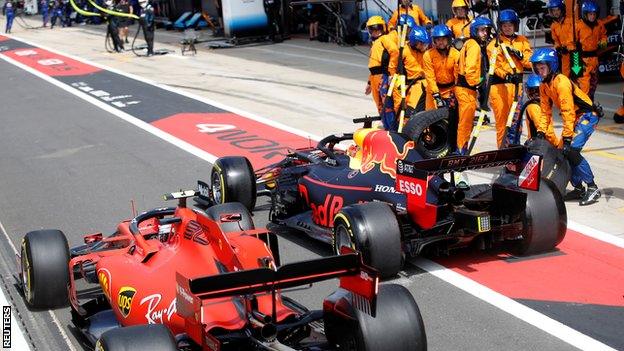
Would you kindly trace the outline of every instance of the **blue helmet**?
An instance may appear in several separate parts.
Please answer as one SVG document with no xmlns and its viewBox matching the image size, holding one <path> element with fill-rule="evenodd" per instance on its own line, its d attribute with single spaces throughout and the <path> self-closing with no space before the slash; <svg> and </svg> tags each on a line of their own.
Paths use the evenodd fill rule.
<svg viewBox="0 0 624 351">
<path fill-rule="evenodd" d="M 500 27 L 500 24 L 510 22 L 515 24 L 519 24 L 519 18 L 517 14 L 514 10 L 510 9 L 507 9 L 500 11 L 498 18 L 498 23 Z"/>
<path fill-rule="evenodd" d="M 425 27 L 419 26 L 414 26 L 409 33 L 409 40 L 410 46 L 414 46 L 419 42 L 429 45 L 431 44 L 431 38 L 428 32 Z"/>
<path fill-rule="evenodd" d="M 584 1 L 582 4 L 581 8 L 582 18 L 586 18 L 587 13 L 594 12 L 598 14 L 600 11 L 599 6 L 593 1 Z"/>
<path fill-rule="evenodd" d="M 550 69 L 550 73 L 558 72 L 559 65 L 558 60 L 558 56 L 556 50 L 552 48 L 537 48 L 534 52 L 529 61 L 533 64 L 533 69 L 536 74 L 537 72 L 535 64 L 540 63 L 546 63 Z"/>
<path fill-rule="evenodd" d="M 525 88 L 528 89 L 538 89 L 540 85 L 542 80 L 540 76 L 534 73 L 530 75 L 529 76 L 525 84 Z"/>
<path fill-rule="evenodd" d="M 452 37 L 453 35 L 452 31 L 449 28 L 449 27 L 443 24 L 440 24 L 433 27 L 431 32 L 431 36 L 432 38 L 445 37 Z"/>
<path fill-rule="evenodd" d="M 402 14 L 399 16 L 398 23 L 399 26 L 406 25 L 411 28 L 414 28 L 416 25 L 416 23 L 413 17 L 407 14 Z"/>
<path fill-rule="evenodd" d="M 565 3 L 562 1 L 564 0 L 549 0 L 546 7 L 548 8 L 546 9 L 557 8 L 564 10 L 565 8 Z"/>
<path fill-rule="evenodd" d="M 484 26 L 492 28 L 492 22 L 489 18 L 485 17 L 478 17 L 474 19 L 470 25 L 470 33 L 471 37 L 475 38 L 479 37 L 478 36 L 477 32 L 479 27 L 483 27 Z"/>
</svg>

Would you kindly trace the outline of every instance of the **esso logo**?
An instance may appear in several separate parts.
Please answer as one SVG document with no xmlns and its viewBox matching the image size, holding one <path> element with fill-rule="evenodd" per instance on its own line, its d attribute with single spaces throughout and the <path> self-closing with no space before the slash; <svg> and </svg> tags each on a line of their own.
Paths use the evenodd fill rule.
<svg viewBox="0 0 624 351">
<path fill-rule="evenodd" d="M 62 60 L 54 58 L 50 59 L 39 60 L 38 63 L 39 64 L 45 66 L 60 65 L 65 63 Z"/>
<path fill-rule="evenodd" d="M 413 195 L 422 196 L 423 192 L 423 190 L 422 185 L 417 183 L 401 179 L 399 181 L 399 190 L 402 192 Z"/>
</svg>

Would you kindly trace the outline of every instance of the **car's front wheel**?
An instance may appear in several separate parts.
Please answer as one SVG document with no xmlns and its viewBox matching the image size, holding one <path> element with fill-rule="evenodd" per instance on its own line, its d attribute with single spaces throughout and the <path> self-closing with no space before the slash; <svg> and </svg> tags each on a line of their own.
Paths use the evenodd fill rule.
<svg viewBox="0 0 624 351">
<path fill-rule="evenodd" d="M 61 307 L 67 304 L 68 300 L 69 272 L 68 266 L 70 257 L 68 245 L 65 235 L 59 230 L 40 230 L 27 233 L 22 240 L 21 249 L 21 268 L 22 284 L 25 300 L 28 306 L 35 308 L 52 308 Z"/>
</svg>

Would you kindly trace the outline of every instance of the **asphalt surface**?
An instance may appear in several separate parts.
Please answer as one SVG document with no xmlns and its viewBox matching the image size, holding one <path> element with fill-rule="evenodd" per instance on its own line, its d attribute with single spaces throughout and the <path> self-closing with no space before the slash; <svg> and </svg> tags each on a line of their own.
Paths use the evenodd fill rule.
<svg viewBox="0 0 624 351">
<path fill-rule="evenodd" d="M 0 60 L 0 80 L 7 87 L 0 96 L 2 133 L 0 140 L 0 220 L 14 245 L 19 246 L 21 236 L 31 230 L 46 228 L 62 228 L 71 244 L 80 244 L 82 234 L 97 232 L 110 233 L 119 221 L 131 216 L 130 200 L 134 200 L 139 210 L 162 206 L 161 195 L 167 192 L 194 187 L 196 179 L 208 179 L 209 164 L 5 62 Z M 421 309 L 427 330 L 429 346 L 433 350 L 463 349 L 470 350 L 569 350 L 569 345 L 414 267 L 408 267 L 404 276 L 395 280 L 413 293 Z M 60 332 L 56 331 L 52 318 L 56 318 L 74 346 L 81 349 L 70 326 L 68 309 L 57 309 L 52 315 L 44 311 L 26 311 L 13 284 L 8 284 L 8 295 L 15 303 L 35 348 L 42 350 L 67 350 Z M 281 251 L 284 262 L 316 257 L 328 253 L 327 247 L 291 233 L 281 238 Z M 322 300 L 336 286 L 329 282 L 292 295 L 310 308 L 319 308 Z M 13 279 L 15 260 L 8 244 L 2 238 L 0 248 L 4 262 L 0 265 L 3 281 L 8 282 Z M 256 226 L 266 225 L 266 215 L 261 211 L 256 216 Z"/>
</svg>

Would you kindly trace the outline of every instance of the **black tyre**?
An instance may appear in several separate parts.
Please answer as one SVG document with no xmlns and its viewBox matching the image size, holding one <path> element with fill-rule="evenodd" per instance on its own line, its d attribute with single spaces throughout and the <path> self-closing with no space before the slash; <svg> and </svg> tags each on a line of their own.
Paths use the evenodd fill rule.
<svg viewBox="0 0 624 351">
<path fill-rule="evenodd" d="M 68 302 L 69 270 L 68 265 L 70 257 L 68 245 L 65 235 L 60 230 L 40 230 L 27 233 L 22 241 L 21 248 L 22 281 L 25 300 L 28 306 L 35 308 L 53 308 L 65 306 Z"/>
<path fill-rule="evenodd" d="M 169 330 L 165 325 L 159 324 L 150 324 L 146 325 L 141 325 L 117 328 L 104 332 L 96 342 L 95 351 L 129 351 L 134 350 L 167 351 L 177 351 L 178 349 L 174 338 Z"/>
<path fill-rule="evenodd" d="M 208 217 L 218 223 L 221 229 L 224 233 L 245 230 L 251 230 L 255 228 L 251 214 L 243 204 L 236 202 L 228 203 L 212 206 L 205 211 Z M 231 222 L 221 222 L 220 219 L 222 214 L 235 214 L 240 213 L 241 217 L 241 221 Z"/>
<path fill-rule="evenodd" d="M 391 350 L 402 351 L 418 351 L 427 349 L 427 344 L 425 328 L 420 311 L 412 295 L 405 287 L 395 284 L 384 284 L 379 286 L 376 316 L 373 317 L 353 307 L 344 298 L 343 302 L 349 304 L 350 313 L 355 317 L 355 323 L 349 323 L 332 316 L 326 319 L 325 327 L 330 341 L 338 345 L 340 350 L 383 351 Z"/>
<path fill-rule="evenodd" d="M 511 249 L 513 253 L 521 255 L 528 255 L 540 253 L 554 249 L 564 238 L 567 230 L 567 214 L 565 205 L 561 194 L 557 189 L 553 182 L 546 179 L 542 179 L 539 192 L 531 191 L 527 191 L 527 200 L 523 226 L 522 239 L 514 243 Z"/>
<path fill-rule="evenodd" d="M 561 194 L 565 194 L 566 187 L 571 177 L 571 168 L 567 160 L 561 151 L 553 146 L 547 141 L 543 139 L 534 139 L 527 141 L 526 145 L 531 153 L 543 156 L 542 177 L 553 182 Z"/>
<path fill-rule="evenodd" d="M 213 165 L 211 176 L 211 184 L 213 200 L 215 204 L 222 204 L 230 202 L 241 202 L 250 212 L 254 209 L 256 201 L 256 181 L 253 169 L 248 159 L 244 157 L 233 156 L 220 158 Z"/>
<path fill-rule="evenodd" d="M 448 116 L 449 118 L 449 108 L 441 108 L 419 112 L 411 116 L 403 130 L 405 135 L 416 143 L 416 148 L 425 159 L 438 158 L 446 156 L 450 150 L 449 125 Z"/>
<path fill-rule="evenodd" d="M 370 202 L 345 207 L 335 216 L 333 246 L 335 254 L 340 254 L 340 247 L 346 246 L 361 252 L 364 262 L 378 270 L 383 278 L 395 277 L 402 267 L 402 256 L 401 233 L 395 213 L 387 204 L 379 202 Z"/>
</svg>

